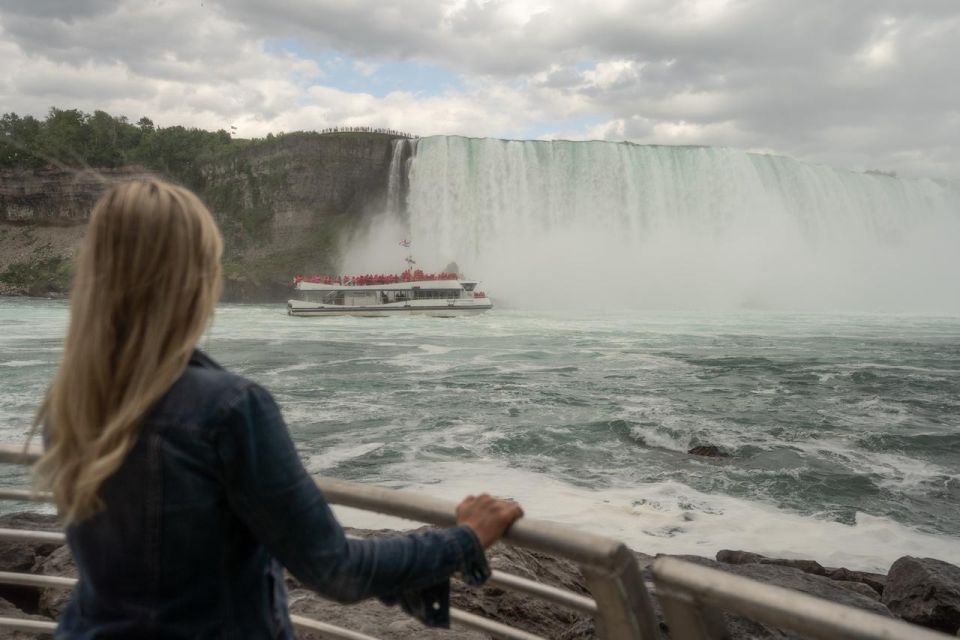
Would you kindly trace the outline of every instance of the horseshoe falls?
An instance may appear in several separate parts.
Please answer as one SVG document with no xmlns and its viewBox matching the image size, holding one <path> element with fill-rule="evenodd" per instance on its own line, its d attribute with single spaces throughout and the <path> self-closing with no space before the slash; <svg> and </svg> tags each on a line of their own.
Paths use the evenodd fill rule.
<svg viewBox="0 0 960 640">
<path fill-rule="evenodd" d="M 502 140 L 441 136 L 397 143 L 390 188 L 394 205 L 378 229 L 392 240 L 398 232 L 409 234 L 418 263 L 433 270 L 454 261 L 471 277 L 481 279 L 495 300 L 510 307 L 578 307 L 662 309 L 775 309 L 951 312 L 960 310 L 960 188 L 956 182 L 866 174 L 726 148 L 645 146 L 630 143 Z M 371 246 L 386 247 L 388 240 L 371 237 L 348 252 L 347 262 L 370 264 Z"/>
</svg>

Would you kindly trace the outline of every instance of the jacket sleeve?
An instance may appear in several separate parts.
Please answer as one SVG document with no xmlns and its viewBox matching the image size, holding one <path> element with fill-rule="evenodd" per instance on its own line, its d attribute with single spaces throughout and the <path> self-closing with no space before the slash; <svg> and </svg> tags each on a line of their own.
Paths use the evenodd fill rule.
<svg viewBox="0 0 960 640">
<path fill-rule="evenodd" d="M 472 530 L 462 526 L 393 538 L 371 539 L 348 539 L 318 487 L 303 467 L 278 408 L 268 392 L 253 384 L 225 407 L 213 437 L 230 506 L 275 558 L 308 587 L 333 600 L 346 603 L 377 596 L 389 604 L 398 604 L 430 626 L 449 626 L 449 577 L 459 571 L 467 584 L 480 584 L 491 575 L 482 547 Z"/>
</svg>

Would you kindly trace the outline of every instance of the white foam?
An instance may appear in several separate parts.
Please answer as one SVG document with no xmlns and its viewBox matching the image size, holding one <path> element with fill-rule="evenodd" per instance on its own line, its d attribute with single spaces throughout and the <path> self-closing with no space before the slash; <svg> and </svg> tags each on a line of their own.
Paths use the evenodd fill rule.
<svg viewBox="0 0 960 640">
<path fill-rule="evenodd" d="M 384 442 L 371 442 L 357 445 L 352 445 L 340 447 L 336 447 L 322 453 L 310 456 L 306 465 L 307 469 L 313 473 L 332 468 L 345 461 L 361 457 L 377 450 L 384 446 Z"/>
<path fill-rule="evenodd" d="M 419 349 L 431 355 L 439 355 L 446 354 L 454 350 L 453 348 L 439 345 L 423 344 L 419 345 Z"/>
<path fill-rule="evenodd" d="M 826 565 L 885 572 L 896 558 L 910 554 L 936 557 L 952 563 L 960 563 L 960 539 L 925 533 L 885 518 L 859 512 L 853 525 L 782 510 L 767 504 L 727 496 L 704 494 L 678 482 L 670 482 L 593 490 L 577 487 L 537 473 L 504 467 L 491 462 L 423 463 L 404 467 L 411 480 L 405 483 L 394 481 L 389 483 L 451 500 L 482 491 L 519 500 L 529 517 L 550 520 L 620 539 L 642 553 L 696 554 L 712 558 L 719 549 L 743 549 L 771 556 L 815 559 Z M 398 521 L 343 510 L 342 516 L 348 524 L 370 528 L 398 526 Z"/>
<path fill-rule="evenodd" d="M 42 360 L 13 360 L 9 361 L 0 363 L 0 366 L 14 368 L 36 366 L 45 365 L 49 363 Z"/>
</svg>

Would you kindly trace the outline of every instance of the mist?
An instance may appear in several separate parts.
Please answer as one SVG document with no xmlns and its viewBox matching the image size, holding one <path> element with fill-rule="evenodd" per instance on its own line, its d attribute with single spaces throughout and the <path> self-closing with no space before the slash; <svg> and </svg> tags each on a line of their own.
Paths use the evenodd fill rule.
<svg viewBox="0 0 960 640">
<path fill-rule="evenodd" d="M 467 277 L 479 279 L 498 304 L 520 308 L 736 310 L 743 309 L 960 313 L 960 190 L 955 183 L 868 175 L 728 149 L 643 146 L 611 143 L 529 142 L 439 137 L 420 140 L 408 168 L 410 185 L 405 208 L 383 212 L 363 233 L 350 239 L 344 251 L 344 268 L 355 271 L 399 271 L 410 253 L 424 270 L 439 270 L 455 260 Z M 409 250 L 398 245 L 403 238 L 413 242 Z"/>
</svg>

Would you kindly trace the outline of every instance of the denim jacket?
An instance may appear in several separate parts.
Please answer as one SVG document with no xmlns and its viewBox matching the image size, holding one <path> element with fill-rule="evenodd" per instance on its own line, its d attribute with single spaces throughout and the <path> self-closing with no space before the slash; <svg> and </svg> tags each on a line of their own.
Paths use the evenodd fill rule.
<svg viewBox="0 0 960 640">
<path fill-rule="evenodd" d="M 318 594 L 345 604 L 373 596 L 402 607 L 430 626 L 449 626 L 449 577 L 458 571 L 469 584 L 480 584 L 490 575 L 484 553 L 474 533 L 465 526 L 387 539 L 347 539 L 321 492 L 301 464 L 279 410 L 270 394 L 256 384 L 227 372 L 198 350 L 184 374 L 146 416 L 137 441 L 119 469 L 104 482 L 99 493 L 105 507 L 94 516 L 68 527 L 67 538 L 81 577 L 60 622 L 56 638 L 244 638 L 293 638 L 281 565 Z"/>
</svg>

